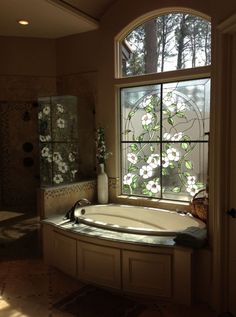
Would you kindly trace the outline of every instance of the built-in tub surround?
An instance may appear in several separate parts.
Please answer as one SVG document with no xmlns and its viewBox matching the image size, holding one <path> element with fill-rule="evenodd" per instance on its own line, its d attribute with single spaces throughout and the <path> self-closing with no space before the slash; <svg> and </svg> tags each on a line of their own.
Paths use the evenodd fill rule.
<svg viewBox="0 0 236 317">
<path fill-rule="evenodd" d="M 66 212 L 72 208 L 79 199 L 86 198 L 94 204 L 96 200 L 96 181 L 94 180 L 53 188 L 47 188 L 39 190 L 39 204 L 42 218 L 43 250 L 44 258 L 46 262 L 83 281 L 131 293 L 156 296 L 180 303 L 190 304 L 192 300 L 192 295 L 196 294 L 196 300 L 207 301 L 208 292 L 210 281 L 209 258 L 210 254 L 208 249 L 193 250 L 189 248 L 176 245 L 170 232 L 163 236 L 157 234 L 153 235 L 142 232 L 137 233 L 131 232 L 116 231 L 105 228 L 93 227 L 84 223 L 75 224 L 68 220 L 63 220 Z M 138 214 L 135 206 L 126 206 L 125 212 L 129 218 L 133 208 L 136 219 Z M 174 214 L 181 219 L 195 219 L 184 214 Z M 175 213 L 168 212 L 170 217 Z M 85 205 L 85 215 L 88 207 Z M 148 211 L 146 207 L 141 211 Z M 155 211 L 151 208 L 151 214 Z"/>
<path fill-rule="evenodd" d="M 184 228 L 180 221 L 174 225 L 175 221 L 171 223 L 171 217 L 182 217 L 185 227 L 195 225 L 202 229 L 205 224 L 186 215 L 182 216 L 176 213 L 149 208 L 110 204 L 103 205 L 82 206 L 75 210 L 75 222 L 65 218 L 63 214 L 52 215 L 42 221 L 43 231 L 43 247 L 44 261 L 85 282 L 116 289 L 124 292 L 158 297 L 184 304 L 191 304 L 194 288 L 192 282 L 193 275 L 192 266 L 192 260 L 194 253 L 193 249 L 176 246 L 173 239 L 174 231 L 183 230 Z M 111 223 L 114 218 L 122 230 L 117 230 L 113 227 L 96 227 L 106 220 Z M 93 221 L 103 220 L 91 227 L 91 219 L 83 223 L 79 215 L 93 217 Z M 136 229 L 127 227 L 128 221 L 136 225 Z M 159 221 L 161 228 L 159 235 L 157 229 Z M 167 230 L 169 222 L 171 230 Z M 154 228 L 152 235 L 149 230 Z"/>
</svg>

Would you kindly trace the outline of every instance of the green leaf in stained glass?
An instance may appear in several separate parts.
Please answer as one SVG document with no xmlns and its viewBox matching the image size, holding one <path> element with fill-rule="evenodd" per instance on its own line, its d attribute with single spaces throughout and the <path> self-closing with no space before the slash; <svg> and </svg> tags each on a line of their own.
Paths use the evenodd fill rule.
<svg viewBox="0 0 236 317">
<path fill-rule="evenodd" d="M 160 130 L 160 125 L 155 125 L 152 129 L 153 131 L 157 131 Z"/>
<path fill-rule="evenodd" d="M 129 120 L 134 116 L 135 112 L 134 111 L 130 111 L 132 112 L 129 112 L 128 117 Z"/>
<path fill-rule="evenodd" d="M 137 152 L 138 150 L 138 145 L 136 144 L 132 144 L 131 143 L 130 148 L 132 151 L 133 152 Z"/>
<path fill-rule="evenodd" d="M 173 126 L 174 125 L 174 121 L 172 117 L 168 117 L 167 121 L 168 121 L 169 124 Z"/>
<path fill-rule="evenodd" d="M 187 150 L 188 146 L 188 143 L 181 143 L 181 148 L 185 150 Z"/>
<path fill-rule="evenodd" d="M 128 172 L 136 172 L 138 169 L 136 166 L 132 165 L 131 164 L 128 168 Z"/>
<path fill-rule="evenodd" d="M 142 193 L 146 195 L 150 195 L 148 194 L 150 193 L 146 188 L 142 190 Z"/>
<path fill-rule="evenodd" d="M 165 149 L 166 151 L 171 148 L 171 145 L 168 143 L 165 144 Z"/>
<path fill-rule="evenodd" d="M 177 193 L 178 193 L 182 190 L 181 189 L 180 187 L 174 187 L 172 190 L 172 192 Z"/>
<path fill-rule="evenodd" d="M 190 175 L 190 173 L 189 172 L 184 172 L 183 174 L 185 177 L 189 177 Z"/>
<path fill-rule="evenodd" d="M 170 116 L 171 114 L 171 113 L 168 109 L 164 109 L 166 110 L 163 110 L 163 114 L 166 115 Z"/>
<path fill-rule="evenodd" d="M 123 134 L 127 135 L 127 134 L 131 132 L 132 131 L 128 129 L 124 131 Z"/>
<path fill-rule="evenodd" d="M 150 113 L 151 112 L 153 111 L 153 107 L 154 106 L 150 105 L 146 107 L 145 106 L 145 111 Z"/>
<path fill-rule="evenodd" d="M 186 162 L 185 160 L 185 165 L 187 169 L 193 169 L 193 163 L 191 161 L 187 160 Z"/>
<path fill-rule="evenodd" d="M 186 117 L 185 113 L 183 112 L 177 112 L 176 115 L 177 117 L 182 118 Z"/>
<path fill-rule="evenodd" d="M 134 190 L 135 189 L 137 188 L 137 184 L 136 183 L 132 183 L 131 186 Z"/>
<path fill-rule="evenodd" d="M 169 175 L 168 170 L 165 168 L 163 168 L 162 171 L 162 175 L 164 176 Z"/>
</svg>

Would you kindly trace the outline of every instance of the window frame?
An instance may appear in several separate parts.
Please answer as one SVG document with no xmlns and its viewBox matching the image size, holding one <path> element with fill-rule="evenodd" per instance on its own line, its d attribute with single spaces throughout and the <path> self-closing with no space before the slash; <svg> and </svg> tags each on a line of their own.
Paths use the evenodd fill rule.
<svg viewBox="0 0 236 317">
<path fill-rule="evenodd" d="M 114 83 L 116 99 L 116 104 L 118 123 L 117 121 L 118 133 L 118 142 L 117 155 L 118 161 L 116 174 L 120 180 L 120 185 L 117 191 L 117 198 L 136 199 L 136 201 L 147 202 L 147 201 L 158 202 L 160 207 L 164 207 L 172 205 L 175 209 L 180 207 L 186 209 L 190 203 L 186 201 L 182 201 L 162 199 L 152 197 L 138 196 L 130 196 L 122 193 L 122 175 L 121 164 L 122 159 L 121 154 L 122 153 L 121 146 L 122 146 L 121 139 L 121 101 L 120 94 L 121 88 L 135 87 L 149 85 L 155 85 L 180 81 L 184 81 L 197 79 L 208 78 L 211 80 L 211 92 L 212 90 L 212 86 L 211 73 L 212 65 L 202 66 L 198 67 L 167 71 L 158 73 L 147 74 L 122 77 L 121 41 L 133 30 L 140 25 L 153 18 L 164 14 L 177 13 L 185 13 L 198 16 L 205 19 L 211 23 L 210 17 L 197 11 L 184 8 L 169 8 L 167 9 L 157 10 L 146 14 L 133 21 L 128 25 L 116 36 L 114 46 L 115 50 L 114 54 L 115 60 L 115 68 L 114 70 L 115 74 Z M 210 119 L 211 117 L 212 107 L 210 107 Z M 211 130 L 211 123 L 210 128 Z"/>
</svg>

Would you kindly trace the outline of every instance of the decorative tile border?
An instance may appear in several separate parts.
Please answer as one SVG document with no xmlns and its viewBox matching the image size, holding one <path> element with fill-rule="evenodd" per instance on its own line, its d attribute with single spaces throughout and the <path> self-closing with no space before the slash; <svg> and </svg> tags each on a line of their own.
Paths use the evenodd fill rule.
<svg viewBox="0 0 236 317">
<path fill-rule="evenodd" d="M 39 213 L 41 216 L 41 218 L 45 218 L 52 214 L 65 213 L 80 199 L 85 198 L 92 202 L 96 202 L 96 180 L 88 180 L 90 181 L 85 181 L 72 184 L 55 187 L 41 188 L 38 194 L 38 203 Z"/>
<path fill-rule="evenodd" d="M 41 189 L 44 193 L 45 200 L 53 198 L 57 198 L 59 197 L 71 195 L 71 194 L 83 191 L 87 191 L 96 190 L 96 180 L 89 180 L 91 181 L 87 181 L 71 184 L 58 187 L 53 187 L 43 188 Z"/>
</svg>

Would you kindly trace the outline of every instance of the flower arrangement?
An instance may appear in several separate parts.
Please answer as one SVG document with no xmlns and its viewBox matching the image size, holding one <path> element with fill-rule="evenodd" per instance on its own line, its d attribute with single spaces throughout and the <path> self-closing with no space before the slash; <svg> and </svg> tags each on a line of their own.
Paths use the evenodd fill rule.
<svg viewBox="0 0 236 317">
<path fill-rule="evenodd" d="M 112 152 L 107 152 L 107 150 L 105 142 L 105 137 L 104 128 L 100 127 L 96 129 L 96 143 L 97 149 L 96 156 L 98 164 L 105 164 L 105 162 L 108 157 L 111 153 Z"/>
</svg>

